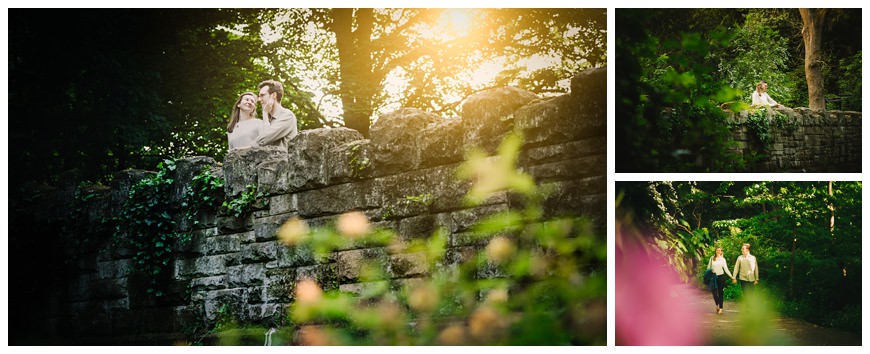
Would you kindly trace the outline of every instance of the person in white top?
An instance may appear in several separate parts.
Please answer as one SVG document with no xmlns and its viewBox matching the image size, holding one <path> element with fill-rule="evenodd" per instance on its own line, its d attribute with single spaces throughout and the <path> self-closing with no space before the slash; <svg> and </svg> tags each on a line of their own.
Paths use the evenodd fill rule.
<svg viewBox="0 0 870 354">
<path fill-rule="evenodd" d="M 233 112 L 227 127 L 228 147 L 229 150 L 240 148 L 253 146 L 260 132 L 263 125 L 263 120 L 257 119 L 256 108 L 257 96 L 252 92 L 245 92 L 240 95 L 233 108 Z"/>
<path fill-rule="evenodd" d="M 715 255 L 711 257 L 708 265 L 708 269 L 712 269 L 717 276 L 717 288 L 712 290 L 713 294 L 713 298 L 716 305 L 717 314 L 722 314 L 724 299 L 724 289 L 727 284 L 727 280 L 725 276 L 726 273 L 733 281 L 734 277 L 729 270 L 727 262 L 724 257 L 722 248 L 718 246 L 715 250 Z"/>
<path fill-rule="evenodd" d="M 780 107 L 782 106 L 775 101 L 766 93 L 768 86 L 767 82 L 762 80 L 756 85 L 756 89 L 753 92 L 751 97 L 752 99 L 752 106 L 765 106 Z"/>
</svg>

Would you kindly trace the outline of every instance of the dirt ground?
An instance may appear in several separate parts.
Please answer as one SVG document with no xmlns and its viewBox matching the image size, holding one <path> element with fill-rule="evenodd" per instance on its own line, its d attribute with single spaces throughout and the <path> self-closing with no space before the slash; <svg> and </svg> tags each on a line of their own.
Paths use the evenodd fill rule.
<svg viewBox="0 0 870 354">
<path fill-rule="evenodd" d="M 798 319 L 772 314 L 762 328 L 758 328 L 757 332 L 765 332 L 759 337 L 765 338 L 763 345 L 798 345 L 821 346 L 861 346 L 861 335 L 820 326 Z M 696 307 L 702 314 L 699 325 L 704 327 L 706 332 L 712 334 L 711 343 L 716 344 L 742 344 L 734 338 L 740 336 L 753 335 L 754 333 L 740 327 L 745 325 L 746 318 L 741 313 L 747 305 L 737 301 L 725 301 L 723 314 L 716 314 L 712 295 L 705 289 L 699 289 L 689 285 L 685 285 L 675 290 L 680 296 L 684 296 L 691 305 Z"/>
</svg>

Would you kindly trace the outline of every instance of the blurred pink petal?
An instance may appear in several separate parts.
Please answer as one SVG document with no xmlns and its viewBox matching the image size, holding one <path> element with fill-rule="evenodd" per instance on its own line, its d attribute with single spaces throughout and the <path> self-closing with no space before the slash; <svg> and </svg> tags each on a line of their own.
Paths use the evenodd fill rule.
<svg viewBox="0 0 870 354">
<path fill-rule="evenodd" d="M 681 283 L 677 275 L 664 260 L 658 261 L 649 256 L 643 249 L 628 244 L 621 251 L 617 251 L 616 266 L 616 291 L 615 295 L 616 339 L 618 345 L 704 345 L 702 334 L 698 326 L 700 315 L 684 293 L 685 285 Z"/>
</svg>

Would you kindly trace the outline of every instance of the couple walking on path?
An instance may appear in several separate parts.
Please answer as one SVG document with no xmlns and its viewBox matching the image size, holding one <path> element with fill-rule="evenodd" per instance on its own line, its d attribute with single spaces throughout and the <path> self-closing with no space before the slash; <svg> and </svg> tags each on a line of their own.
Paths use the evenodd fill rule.
<svg viewBox="0 0 870 354">
<path fill-rule="evenodd" d="M 723 310 L 724 298 L 724 289 L 727 285 L 727 281 L 726 274 L 735 283 L 739 282 L 744 293 L 753 289 L 758 283 L 758 267 L 756 259 L 750 252 L 750 244 L 744 243 L 741 248 L 742 255 L 738 256 L 732 272 L 728 270 L 728 265 L 721 247 L 715 248 L 715 255 L 710 258 L 707 271 L 705 274 L 705 281 L 712 292 L 717 314 L 721 314 Z"/>
<path fill-rule="evenodd" d="M 281 105 L 281 101 L 284 95 L 283 85 L 279 82 L 272 80 L 262 81 L 258 86 L 258 96 L 251 92 L 242 93 L 237 100 L 233 107 L 233 112 L 227 127 L 228 146 L 229 150 L 248 147 L 269 146 L 279 146 L 287 150 L 290 140 L 298 134 L 297 119 L 293 112 Z M 257 102 L 261 103 L 264 120 L 257 119 L 256 106 Z"/>
</svg>

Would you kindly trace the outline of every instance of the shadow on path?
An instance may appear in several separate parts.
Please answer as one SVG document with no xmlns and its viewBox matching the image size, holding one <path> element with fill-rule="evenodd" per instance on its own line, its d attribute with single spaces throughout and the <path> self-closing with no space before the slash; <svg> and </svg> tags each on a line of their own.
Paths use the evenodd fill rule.
<svg viewBox="0 0 870 354">
<path fill-rule="evenodd" d="M 711 293 L 705 289 L 700 289 L 687 284 L 673 289 L 687 301 L 687 305 L 696 307 L 701 314 L 698 325 L 703 326 L 704 332 L 712 334 L 712 343 L 734 343 L 733 339 L 740 334 L 742 321 L 741 312 L 745 304 L 741 302 L 729 300 L 725 302 L 723 314 L 716 314 L 714 304 Z M 861 336 L 857 334 L 820 326 L 802 320 L 774 314 L 768 321 L 772 331 L 786 342 L 795 345 L 828 346 L 861 345 Z"/>
</svg>

